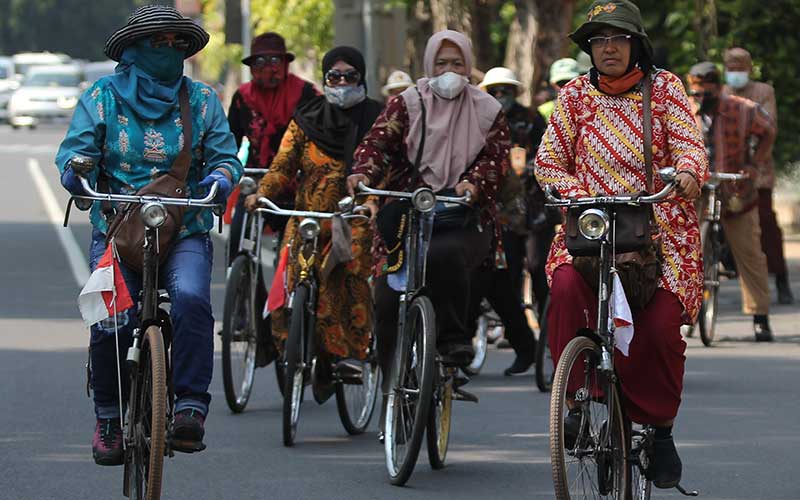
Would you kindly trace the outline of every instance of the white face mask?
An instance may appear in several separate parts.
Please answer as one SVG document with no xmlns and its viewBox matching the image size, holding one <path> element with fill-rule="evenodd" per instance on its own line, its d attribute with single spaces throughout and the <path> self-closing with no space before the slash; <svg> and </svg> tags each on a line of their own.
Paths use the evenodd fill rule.
<svg viewBox="0 0 800 500">
<path fill-rule="evenodd" d="M 749 80 L 748 72 L 736 71 L 726 71 L 725 75 L 726 83 L 731 87 L 735 89 L 740 89 L 746 86 Z"/>
<path fill-rule="evenodd" d="M 329 103 L 344 109 L 348 109 L 362 102 L 366 97 L 365 87 L 361 84 L 356 87 L 349 86 L 335 87 L 324 86 L 324 94 Z"/>
<path fill-rule="evenodd" d="M 448 72 L 436 77 L 430 78 L 428 83 L 435 94 L 445 99 L 453 99 L 461 93 L 469 81 L 465 76 L 452 72 Z"/>
</svg>

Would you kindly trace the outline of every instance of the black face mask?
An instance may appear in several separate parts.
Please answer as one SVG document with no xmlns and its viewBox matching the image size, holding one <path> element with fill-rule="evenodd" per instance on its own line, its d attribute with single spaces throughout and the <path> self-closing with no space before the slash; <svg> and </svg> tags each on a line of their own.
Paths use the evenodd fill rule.
<svg viewBox="0 0 800 500">
<path fill-rule="evenodd" d="M 699 110 L 701 114 L 710 114 L 714 112 L 717 108 L 719 101 L 719 97 L 713 97 L 709 96 L 703 98 L 700 105 Z"/>
</svg>

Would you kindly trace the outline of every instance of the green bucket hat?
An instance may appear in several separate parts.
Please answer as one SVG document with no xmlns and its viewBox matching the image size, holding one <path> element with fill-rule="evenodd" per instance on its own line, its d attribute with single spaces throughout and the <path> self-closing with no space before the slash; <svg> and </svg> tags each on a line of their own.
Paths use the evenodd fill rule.
<svg viewBox="0 0 800 500">
<path fill-rule="evenodd" d="M 599 30 L 605 27 L 614 27 L 622 30 L 631 35 L 635 36 L 641 40 L 645 52 L 652 61 L 654 51 L 651 43 L 644 29 L 641 14 L 638 7 L 628 0 L 596 0 L 591 5 L 588 12 L 587 19 L 577 30 L 569 35 L 570 39 L 574 42 L 585 52 L 591 55 L 591 49 L 588 39 Z"/>
</svg>

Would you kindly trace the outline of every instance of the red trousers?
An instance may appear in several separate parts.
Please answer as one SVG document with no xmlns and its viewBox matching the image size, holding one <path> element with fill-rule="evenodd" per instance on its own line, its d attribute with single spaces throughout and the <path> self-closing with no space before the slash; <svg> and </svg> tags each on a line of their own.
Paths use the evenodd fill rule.
<svg viewBox="0 0 800 500">
<path fill-rule="evenodd" d="M 775 213 L 773 209 L 772 198 L 773 193 L 771 189 L 758 189 L 759 199 L 758 208 L 761 230 L 761 242 L 762 250 L 766 256 L 769 273 L 776 275 L 785 275 L 787 272 L 787 268 L 784 255 L 783 240 L 782 232 L 777 222 Z"/>
<path fill-rule="evenodd" d="M 686 345 L 680 333 L 682 306 L 677 297 L 669 291 L 659 288 L 646 308 L 633 312 L 635 333 L 626 358 L 618 349 L 614 354 L 614 365 L 620 380 L 627 415 L 632 421 L 642 424 L 655 424 L 674 419 L 677 414 L 681 399 L 683 381 Z M 597 321 L 597 297 L 572 265 L 562 265 L 555 270 L 552 281 L 550 305 L 548 311 L 548 341 L 554 363 L 558 364 L 558 359 L 566 346 L 581 328 L 595 329 Z M 573 392 L 580 387 L 580 382 L 576 380 L 568 383 L 568 391 Z"/>
</svg>

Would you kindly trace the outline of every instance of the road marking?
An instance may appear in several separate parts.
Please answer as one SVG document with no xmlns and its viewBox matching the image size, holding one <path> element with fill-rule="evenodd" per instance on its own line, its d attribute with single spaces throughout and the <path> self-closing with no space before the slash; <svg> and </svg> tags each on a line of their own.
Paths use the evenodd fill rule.
<svg viewBox="0 0 800 500">
<path fill-rule="evenodd" d="M 90 275 L 87 260 L 78 244 L 72 231 L 67 227 L 63 227 L 64 214 L 36 159 L 29 158 L 27 164 L 28 169 L 38 191 L 50 221 L 56 231 L 61 244 L 64 249 L 75 280 L 79 287 L 83 287 Z"/>
<path fill-rule="evenodd" d="M 0 154 L 14 154 L 18 153 L 33 154 L 53 154 L 58 150 L 51 145 L 31 144 L 4 144 L 0 146 Z"/>
</svg>

